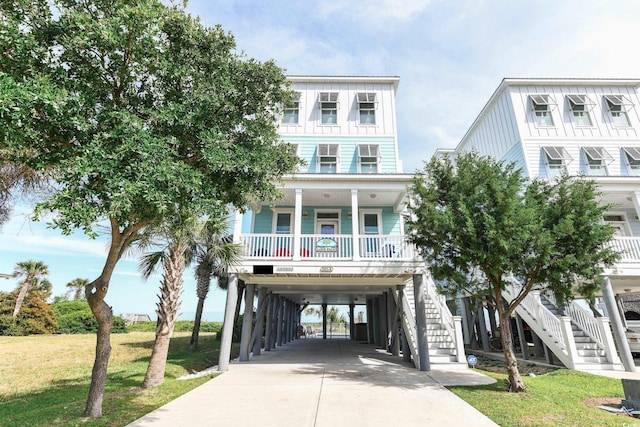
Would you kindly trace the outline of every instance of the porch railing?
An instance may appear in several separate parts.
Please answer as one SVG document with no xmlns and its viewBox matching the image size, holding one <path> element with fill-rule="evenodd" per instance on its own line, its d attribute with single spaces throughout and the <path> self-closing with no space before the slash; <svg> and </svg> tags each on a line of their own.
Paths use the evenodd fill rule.
<svg viewBox="0 0 640 427">
<path fill-rule="evenodd" d="M 300 236 L 300 259 L 323 259 L 327 258 L 349 260 L 357 256 L 365 260 L 377 259 L 398 260 L 415 260 L 417 253 L 412 243 L 404 236 L 376 235 L 358 236 L 354 249 L 354 240 L 352 235 L 337 235 L 305 234 Z M 248 258 L 273 258 L 277 259 L 286 258 L 292 259 L 294 255 L 294 242 L 295 236 L 291 234 L 241 234 L 240 240 L 244 248 L 244 255 Z"/>
<path fill-rule="evenodd" d="M 640 237 L 615 237 L 611 242 L 612 247 L 618 251 L 621 255 L 619 262 L 624 263 L 640 263 Z"/>
</svg>

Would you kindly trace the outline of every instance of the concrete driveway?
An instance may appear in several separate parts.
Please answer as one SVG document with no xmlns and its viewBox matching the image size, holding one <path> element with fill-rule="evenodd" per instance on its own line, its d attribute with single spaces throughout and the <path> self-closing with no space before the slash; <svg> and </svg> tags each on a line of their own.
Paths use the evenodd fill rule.
<svg viewBox="0 0 640 427">
<path fill-rule="evenodd" d="M 229 371 L 128 425 L 133 427 L 184 426 L 294 426 L 298 427 L 375 426 L 497 426 L 494 422 L 446 389 L 444 385 L 471 385 L 493 383 L 493 379 L 472 371 L 442 371 L 420 372 L 397 357 L 391 356 L 371 345 L 345 340 L 300 339 L 254 357 L 247 363 L 231 363 Z"/>
</svg>

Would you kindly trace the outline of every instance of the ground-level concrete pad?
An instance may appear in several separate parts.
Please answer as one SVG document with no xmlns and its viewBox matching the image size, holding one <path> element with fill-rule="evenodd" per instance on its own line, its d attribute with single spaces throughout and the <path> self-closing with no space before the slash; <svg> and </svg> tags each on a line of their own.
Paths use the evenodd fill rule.
<svg viewBox="0 0 640 427">
<path fill-rule="evenodd" d="M 465 377 L 469 384 L 492 383 L 492 379 L 473 372 L 449 372 L 443 371 L 421 372 L 402 362 L 401 358 L 390 356 L 370 346 L 346 340 L 328 340 L 310 339 L 294 341 L 243 363 L 231 363 L 229 371 L 132 423 L 131 427 L 162 426 L 294 426 L 298 427 L 373 426 L 455 426 L 459 425 L 492 426 L 496 424 L 445 388 L 441 384 L 465 384 Z"/>
</svg>

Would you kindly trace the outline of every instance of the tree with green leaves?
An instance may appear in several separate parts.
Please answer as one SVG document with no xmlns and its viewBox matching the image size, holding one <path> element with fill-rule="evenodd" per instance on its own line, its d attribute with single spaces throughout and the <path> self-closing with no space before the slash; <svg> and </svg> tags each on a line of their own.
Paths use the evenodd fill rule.
<svg viewBox="0 0 640 427">
<path fill-rule="evenodd" d="M 239 261 L 241 253 L 241 246 L 233 242 L 231 233 L 228 226 L 228 216 L 216 218 L 209 218 L 204 224 L 196 240 L 196 244 L 193 249 L 196 263 L 195 273 L 196 283 L 196 292 L 198 299 L 193 329 L 190 344 L 191 348 L 197 348 L 201 321 L 205 301 L 209 291 L 212 278 L 216 279 L 218 286 L 222 289 L 227 289 L 228 279 L 228 269 Z"/>
<path fill-rule="evenodd" d="M 534 289 L 552 292 L 560 302 L 571 299 L 577 284 L 579 293 L 588 297 L 596 291 L 603 268 L 614 263 L 619 255 L 607 245 L 614 235 L 614 228 L 602 223 L 602 215 L 608 208 L 597 201 L 598 193 L 594 181 L 564 177 L 554 181 L 533 180 L 529 184 L 513 163 L 509 164 L 473 153 L 463 153 L 456 157 L 454 164 L 449 157 L 434 158 L 414 177 L 407 223 L 413 242 L 427 262 L 434 278 L 443 281 L 449 294 L 490 295 L 494 298 L 499 318 L 503 351 L 508 372 L 509 390 L 513 392 L 524 391 L 525 387 L 518 369 L 512 341 L 510 318 L 517 305 Z M 509 303 L 502 297 L 506 286 L 514 286 L 516 298 Z"/>
<path fill-rule="evenodd" d="M 79 300 L 84 299 L 84 293 L 86 286 L 92 282 L 88 279 L 84 278 L 76 278 L 66 284 L 66 287 L 70 289 L 69 293 L 73 293 L 73 300 Z"/>
<path fill-rule="evenodd" d="M 40 261 L 28 260 L 29 261 L 18 262 L 14 269 L 14 277 L 23 277 L 23 279 L 18 286 L 18 292 L 15 305 L 12 316 L 15 320 L 20 311 L 26 295 L 30 287 L 37 287 L 39 283 L 38 280 L 46 278 L 49 273 L 49 268 L 44 262 Z M 47 281 L 49 284 L 49 292 L 51 289 L 51 284 Z"/>
<path fill-rule="evenodd" d="M 166 5 L 159 0 L 11 0 L 0 3 L 0 156 L 4 160 L 30 167 L 38 173 L 46 171 L 56 180 L 55 192 L 45 201 L 37 205 L 36 218 L 47 212 L 53 212 L 52 225 L 67 235 L 77 228 L 94 237 L 106 223 L 110 242 L 102 273 L 87 286 L 86 298 L 98 322 L 96 354 L 85 412 L 86 416 L 101 417 L 109 354 L 113 313 L 106 299 L 115 265 L 146 228 L 187 211 L 197 217 L 222 215 L 230 204 L 242 210 L 256 200 L 273 200 L 278 193 L 276 184 L 282 174 L 293 172 L 299 163 L 292 145 L 278 143 L 277 120 L 280 108 L 291 97 L 283 71 L 271 61 L 261 63 L 237 53 L 234 38 L 218 26 L 210 28 L 184 12 L 183 6 Z"/>
</svg>

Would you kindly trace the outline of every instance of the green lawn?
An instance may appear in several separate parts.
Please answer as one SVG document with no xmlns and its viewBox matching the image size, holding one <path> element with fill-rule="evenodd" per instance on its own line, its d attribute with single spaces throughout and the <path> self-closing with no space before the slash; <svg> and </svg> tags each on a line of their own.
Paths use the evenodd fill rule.
<svg viewBox="0 0 640 427">
<path fill-rule="evenodd" d="M 452 391 L 503 427 L 514 426 L 621 426 L 640 425 L 640 420 L 625 416 L 610 414 L 602 410 L 588 407 L 584 403 L 585 399 L 603 397 L 616 397 L 621 400 L 623 396 L 621 380 L 568 370 L 562 369 L 534 377 L 525 376 L 524 379 L 527 389 L 525 393 L 512 394 L 504 392 L 506 375 L 500 373 L 480 371 L 497 379 L 497 383 L 491 385 L 474 387 L 448 387 Z"/>
<path fill-rule="evenodd" d="M 141 391 L 137 388 L 143 380 L 150 356 L 154 337 L 154 332 L 132 332 L 125 334 L 112 334 L 112 349 L 102 418 L 90 419 L 83 416 L 84 406 L 88 392 L 95 348 L 95 335 L 61 335 L 14 337 L 0 337 L 0 425 L 21 427 L 32 426 L 123 426 L 210 379 L 206 377 L 192 380 L 178 381 L 176 377 L 217 364 L 219 344 L 215 339 L 215 333 L 201 333 L 198 352 L 189 350 L 190 332 L 176 332 L 171 342 L 164 384 L 154 390 Z"/>
</svg>

